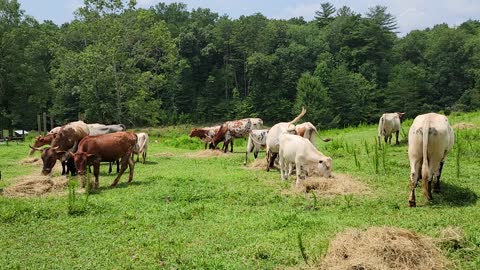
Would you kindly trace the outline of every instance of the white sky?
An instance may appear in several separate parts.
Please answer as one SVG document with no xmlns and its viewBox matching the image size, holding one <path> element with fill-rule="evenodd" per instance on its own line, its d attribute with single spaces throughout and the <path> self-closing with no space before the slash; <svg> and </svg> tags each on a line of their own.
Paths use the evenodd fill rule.
<svg viewBox="0 0 480 270">
<path fill-rule="evenodd" d="M 469 19 L 480 20 L 480 0 L 368 0 L 331 0 L 330 2 L 337 8 L 346 5 L 356 12 L 365 14 L 369 8 L 378 5 L 387 6 L 387 11 L 396 17 L 399 28 L 398 32 L 402 36 L 414 29 L 424 29 L 442 23 L 447 23 L 451 26 L 457 26 Z M 184 0 L 189 10 L 199 7 L 208 8 L 221 15 L 226 14 L 235 19 L 241 15 L 249 15 L 259 12 L 270 18 L 289 19 L 287 18 L 302 16 L 307 20 L 313 19 L 316 10 L 320 10 L 320 3 L 327 1 L 303 0 Z M 51 20 L 57 25 L 72 20 L 74 10 L 83 5 L 83 0 L 18 0 L 21 4 L 21 8 L 25 10 L 27 14 L 34 16 L 38 21 Z M 155 0 L 137 0 L 137 6 L 147 8 L 160 2 Z M 165 3 L 180 2 L 166 0 Z"/>
</svg>

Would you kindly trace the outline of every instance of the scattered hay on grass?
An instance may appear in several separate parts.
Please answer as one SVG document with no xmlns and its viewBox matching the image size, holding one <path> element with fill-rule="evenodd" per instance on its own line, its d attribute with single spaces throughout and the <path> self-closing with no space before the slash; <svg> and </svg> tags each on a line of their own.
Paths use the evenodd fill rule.
<svg viewBox="0 0 480 270">
<path fill-rule="evenodd" d="M 43 161 L 40 158 L 36 157 L 29 157 L 25 158 L 21 160 L 20 159 L 20 164 L 24 165 L 27 164 L 39 165 L 43 165 Z"/>
<path fill-rule="evenodd" d="M 28 176 L 20 177 L 16 179 L 16 183 L 14 185 L 7 187 L 3 190 L 3 195 L 11 197 L 19 197 L 36 196 L 45 195 L 51 193 L 58 193 L 64 191 L 68 184 L 68 179 L 63 176 L 59 176 L 55 177 L 30 175 Z"/>
<path fill-rule="evenodd" d="M 249 163 L 245 166 L 246 169 L 265 170 L 267 165 L 267 163 L 266 158 L 258 158 L 253 161 Z M 276 159 L 275 162 L 274 166 L 276 169 L 280 169 L 278 163 Z"/>
<path fill-rule="evenodd" d="M 211 157 L 224 156 L 229 154 L 224 152 L 220 150 L 201 150 L 203 151 L 199 151 L 188 153 L 187 153 L 183 156 L 187 157 L 192 158 L 206 158 Z"/>
<path fill-rule="evenodd" d="M 379 270 L 396 269 L 400 270 L 425 269 L 445 269 L 450 264 L 440 251 L 433 243 L 432 239 L 419 235 L 414 232 L 404 229 L 388 227 L 372 227 L 365 231 L 354 229 L 349 229 L 339 234 L 330 242 L 328 250 L 321 267 L 323 269 L 364 269 Z"/>
<path fill-rule="evenodd" d="M 330 196 L 335 195 L 358 194 L 364 194 L 369 193 L 368 187 L 363 183 L 355 179 L 351 176 L 346 174 L 336 174 L 331 178 L 326 178 L 314 176 L 315 177 L 309 177 L 301 182 L 301 186 L 297 188 L 294 183 L 291 189 L 284 190 L 283 193 L 286 195 L 294 193 L 305 193 L 314 192 L 320 195 L 328 195 Z"/>
<path fill-rule="evenodd" d="M 444 229 L 440 231 L 440 235 L 439 236 L 436 240 L 437 245 L 446 249 L 454 249 L 454 250 L 462 248 L 465 246 L 465 236 L 463 230 L 461 229 L 462 228 L 449 226 Z"/>
<path fill-rule="evenodd" d="M 464 129 L 470 129 L 475 128 L 477 127 L 473 124 L 471 123 L 459 122 L 461 123 L 454 124 L 452 127 L 455 129 L 463 130 Z"/>
</svg>

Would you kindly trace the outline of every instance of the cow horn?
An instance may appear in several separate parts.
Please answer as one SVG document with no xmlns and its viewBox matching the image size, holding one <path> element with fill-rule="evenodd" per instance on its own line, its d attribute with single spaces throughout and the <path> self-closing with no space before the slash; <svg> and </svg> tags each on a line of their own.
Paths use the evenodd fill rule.
<svg viewBox="0 0 480 270">
<path fill-rule="evenodd" d="M 30 144 L 29 146 L 30 148 L 34 150 L 43 151 L 43 148 L 37 147 L 32 147 Z"/>
</svg>

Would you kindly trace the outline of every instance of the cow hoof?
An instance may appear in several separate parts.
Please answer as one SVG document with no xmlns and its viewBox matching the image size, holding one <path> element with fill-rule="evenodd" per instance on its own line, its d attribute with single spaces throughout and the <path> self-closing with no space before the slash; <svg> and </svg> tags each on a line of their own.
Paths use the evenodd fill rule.
<svg viewBox="0 0 480 270">
<path fill-rule="evenodd" d="M 409 201 L 409 207 L 416 207 L 416 202 L 414 201 Z"/>
</svg>

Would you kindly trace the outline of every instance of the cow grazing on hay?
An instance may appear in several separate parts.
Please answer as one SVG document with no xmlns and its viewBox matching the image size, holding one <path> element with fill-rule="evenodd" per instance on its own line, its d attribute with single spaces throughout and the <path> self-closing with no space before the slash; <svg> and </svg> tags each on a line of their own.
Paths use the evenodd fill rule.
<svg viewBox="0 0 480 270">
<path fill-rule="evenodd" d="M 111 185 L 112 186 L 116 185 L 128 166 L 130 171 L 128 183 L 129 182 L 133 181 L 134 165 L 132 158 L 131 158 L 134 151 L 137 140 L 137 135 L 130 132 L 118 132 L 95 136 L 88 136 L 82 139 L 78 145 L 78 149 L 76 153 L 71 153 L 74 159 L 75 165 L 81 178 L 82 187 L 85 187 L 85 176 L 87 165 L 93 165 L 94 169 L 95 183 L 93 187 L 94 189 L 99 187 L 99 168 L 102 161 L 112 162 L 120 159 L 121 168 L 119 173 Z"/>
<path fill-rule="evenodd" d="M 205 143 L 205 149 L 207 149 L 207 145 L 212 142 L 211 141 L 216 132 L 219 130 L 220 126 L 212 126 L 214 127 L 195 128 L 194 127 L 189 135 L 190 138 L 197 137 Z"/>
<path fill-rule="evenodd" d="M 421 175 L 422 181 L 422 186 L 424 194 L 428 200 L 432 200 L 431 188 L 432 190 L 432 178 L 436 178 L 433 189 L 435 193 L 440 191 L 440 179 L 444 162 L 448 152 L 452 149 L 454 142 L 454 132 L 450 125 L 446 116 L 434 113 L 428 113 L 416 117 L 409 131 L 408 144 L 408 154 L 411 168 L 410 179 L 411 184 L 409 200 L 410 207 L 416 207 L 415 190 Z"/>
</svg>

